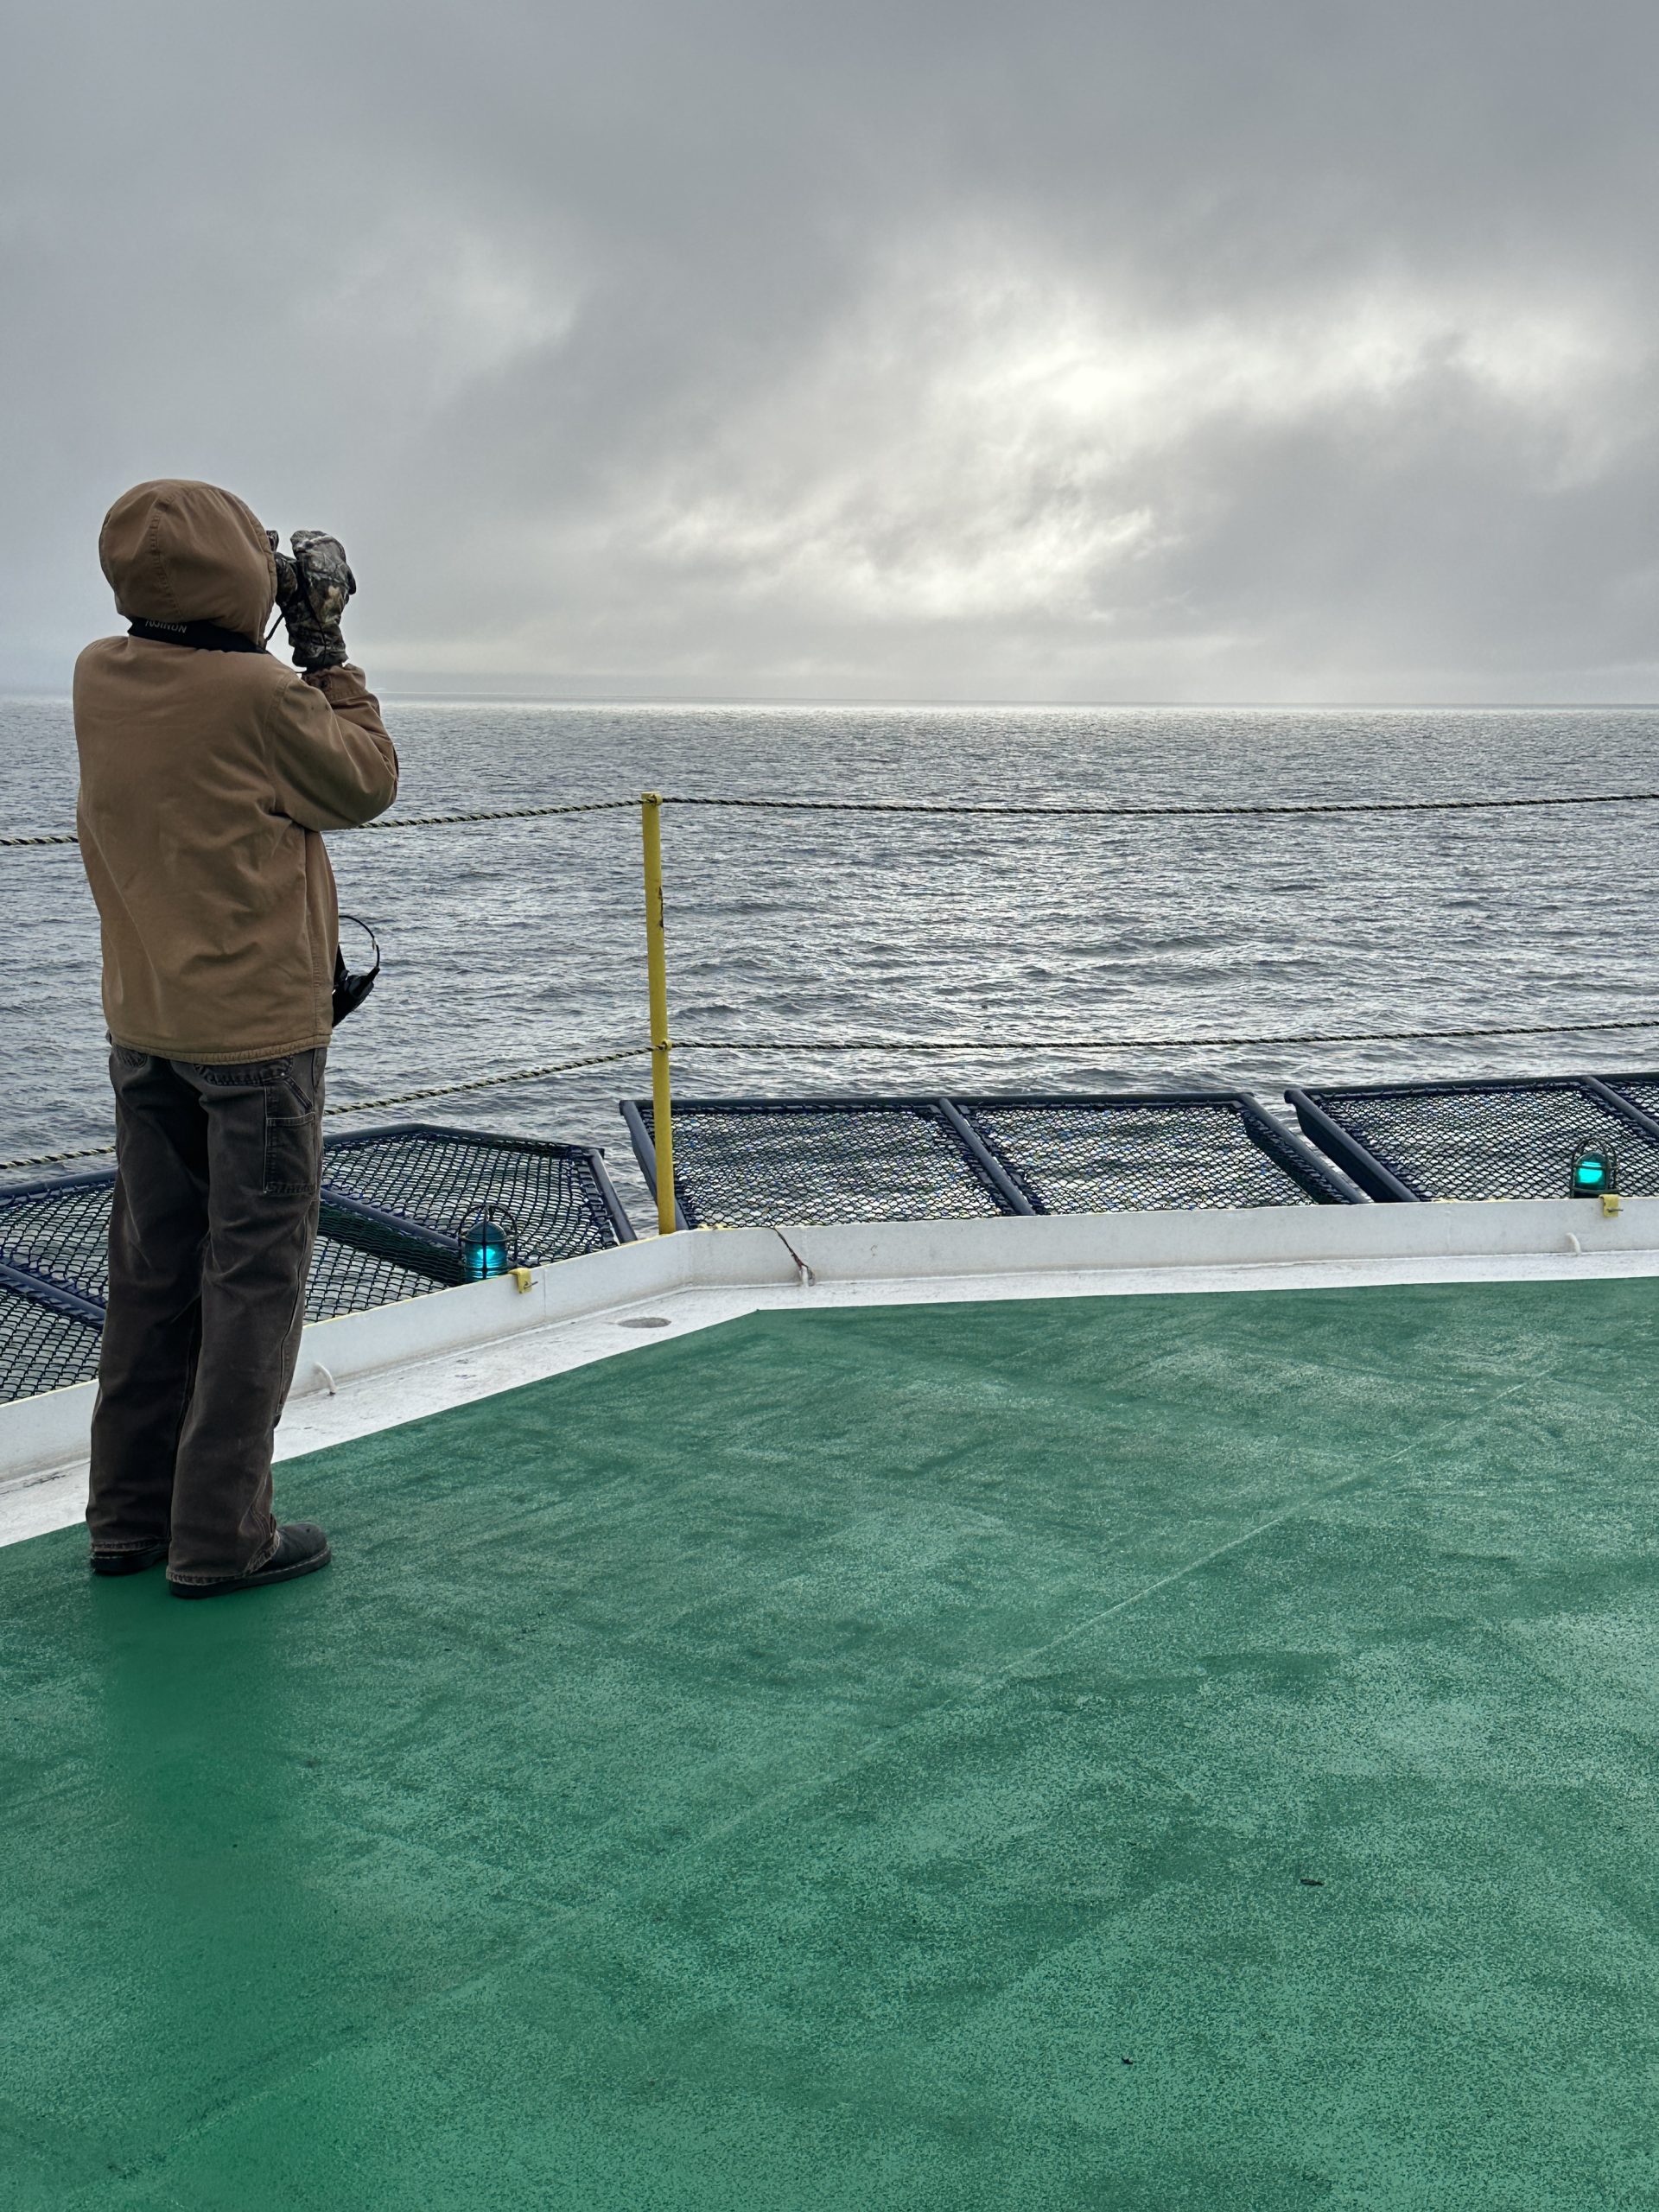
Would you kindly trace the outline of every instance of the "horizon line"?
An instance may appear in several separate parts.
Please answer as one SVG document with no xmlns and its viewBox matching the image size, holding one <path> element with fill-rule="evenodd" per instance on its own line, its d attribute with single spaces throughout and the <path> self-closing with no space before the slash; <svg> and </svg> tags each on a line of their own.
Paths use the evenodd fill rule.
<svg viewBox="0 0 1659 2212">
<path fill-rule="evenodd" d="M 881 710 L 921 707 L 942 710 L 1036 709 L 1059 712 L 1256 712 L 1321 713 L 1348 711 L 1399 712 L 1585 712 L 1659 709 L 1659 698 L 1581 699 L 1501 698 L 1497 699 L 1333 697 L 1306 700 L 1261 698 L 1205 698 L 1071 699 L 1035 696 L 944 696 L 930 694 L 854 695 L 830 693 L 750 694 L 710 691 L 553 692 L 475 690 L 443 690 L 394 685 L 383 689 L 378 696 L 405 704 L 480 704 L 544 708 L 686 706 L 709 708 L 801 708 Z M 66 689 L 26 685 L 0 688 L 0 701 L 70 704 L 72 694 Z"/>
</svg>

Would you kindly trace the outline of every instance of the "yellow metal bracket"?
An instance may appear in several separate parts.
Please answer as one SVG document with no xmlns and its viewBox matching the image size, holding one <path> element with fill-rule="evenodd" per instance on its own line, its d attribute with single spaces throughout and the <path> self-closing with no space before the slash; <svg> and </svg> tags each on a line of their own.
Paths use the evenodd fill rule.
<svg viewBox="0 0 1659 2212">
<path fill-rule="evenodd" d="M 661 841 L 661 797 L 653 791 L 642 794 L 641 807 L 653 1108 L 652 1121 L 659 1234 L 671 1234 L 677 1226 L 671 1070 Z"/>
<path fill-rule="evenodd" d="M 1619 1194 L 1612 1192 L 1604 1192 L 1601 1195 L 1601 1210 L 1605 1217 L 1617 1216 L 1620 1211 L 1621 1202 Z"/>
</svg>

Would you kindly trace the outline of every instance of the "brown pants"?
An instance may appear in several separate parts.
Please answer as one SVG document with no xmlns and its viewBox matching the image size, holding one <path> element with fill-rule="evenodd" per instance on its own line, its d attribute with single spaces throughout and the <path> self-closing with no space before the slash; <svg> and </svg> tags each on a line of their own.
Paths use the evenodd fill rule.
<svg viewBox="0 0 1659 2212">
<path fill-rule="evenodd" d="M 89 1531 L 98 1550 L 137 1550 L 168 1541 L 169 1580 L 197 1584 L 248 1573 L 263 1564 L 276 1545 L 271 1466 L 273 1433 L 296 1368 L 320 1196 L 324 1047 L 258 1065 L 212 1066 L 168 1060 L 117 1046 L 110 1060 L 117 1107 L 118 1171 L 111 1227 L 109 1292 L 92 1424 Z"/>
</svg>

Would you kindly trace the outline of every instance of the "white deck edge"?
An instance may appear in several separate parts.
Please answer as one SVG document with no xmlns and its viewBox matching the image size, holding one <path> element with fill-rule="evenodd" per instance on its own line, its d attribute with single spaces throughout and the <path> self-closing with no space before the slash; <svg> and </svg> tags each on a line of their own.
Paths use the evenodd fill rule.
<svg viewBox="0 0 1659 2212">
<path fill-rule="evenodd" d="M 534 1270 L 527 1292 L 505 1277 L 307 1326 L 295 1387 L 278 1436 L 278 1459 L 289 1458 L 758 1310 L 985 1300 L 1659 1274 L 1659 1198 L 1631 1198 L 1610 1217 L 1596 1204 L 1573 1200 L 1141 1213 L 696 1231 L 642 1242 Z M 0 1405 L 0 1544 L 69 1523 L 82 1513 L 92 1384 Z M 631 1326 L 648 1315 L 661 1326 Z"/>
</svg>

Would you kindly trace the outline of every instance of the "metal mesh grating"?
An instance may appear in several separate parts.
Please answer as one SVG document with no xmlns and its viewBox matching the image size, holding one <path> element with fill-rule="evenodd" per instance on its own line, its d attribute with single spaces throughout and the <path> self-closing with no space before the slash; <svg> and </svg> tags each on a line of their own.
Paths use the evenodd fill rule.
<svg viewBox="0 0 1659 2212">
<path fill-rule="evenodd" d="M 1014 1210 L 995 1193 L 982 1171 L 935 1102 L 907 1101 L 785 1103 L 677 1102 L 673 1116 L 677 1198 L 689 1225 L 750 1226 L 792 1222 L 844 1223 L 998 1215 Z M 639 1101 L 634 1108 L 646 1140 L 641 1162 L 654 1186 L 651 1105 Z"/>
<path fill-rule="evenodd" d="M 101 1303 L 107 1291 L 107 1251 L 114 1177 L 110 1173 L 69 1178 L 12 1192 L 0 1192 L 0 1257 Z"/>
<path fill-rule="evenodd" d="M 519 1231 L 518 1257 L 525 1264 L 539 1264 L 610 1247 L 621 1240 L 588 1153 L 582 1147 L 434 1128 L 410 1128 L 339 1139 L 328 1145 L 325 1173 L 328 1186 L 447 1233 L 457 1232 L 479 1205 L 487 1202 L 504 1206 L 512 1214 Z"/>
<path fill-rule="evenodd" d="M 15 1199 L 0 1193 L 0 1254 L 34 1273 L 103 1303 L 107 1298 L 107 1251 L 114 1178 L 85 1179 L 57 1193 L 43 1189 Z M 321 1235 L 316 1240 L 307 1297 L 307 1319 L 318 1319 L 396 1301 L 444 1287 L 440 1281 Z"/>
<path fill-rule="evenodd" d="M 18 1291 L 0 1284 L 0 1403 L 23 1398 L 90 1380 L 96 1372 L 101 1332 L 94 1322 L 60 1312 Z"/>
<path fill-rule="evenodd" d="M 587 1148 L 467 1132 L 405 1128 L 334 1141 L 326 1147 L 325 1219 L 329 1218 L 328 1192 L 344 1191 L 447 1238 L 485 1200 L 507 1206 L 519 1225 L 521 1260 L 533 1265 L 618 1243 L 626 1225 Z M 0 1257 L 42 1281 L 41 1298 L 0 1285 L 0 1399 L 20 1397 L 90 1378 L 97 1365 L 97 1321 L 54 1309 L 47 1286 L 54 1285 L 101 1305 L 108 1294 L 107 1251 L 114 1177 L 107 1173 L 0 1191 Z M 317 1321 L 422 1296 L 458 1279 L 458 1254 L 447 1268 L 390 1224 L 351 1220 L 349 1207 L 335 1207 L 334 1218 L 316 1240 L 306 1295 L 306 1319 Z"/>
<path fill-rule="evenodd" d="M 107 1294 L 107 1247 L 113 1179 L 107 1177 L 54 1194 L 42 1191 L 16 1200 L 0 1196 L 0 1252 L 16 1264 L 102 1304 Z M 89 1379 L 96 1369 L 99 1331 L 95 1322 L 50 1313 L 14 1291 L 0 1301 L 0 1401 Z M 307 1320 L 321 1320 L 417 1297 L 444 1287 L 442 1281 L 324 1235 L 315 1241 L 306 1296 Z"/>
<path fill-rule="evenodd" d="M 421 1296 L 446 1287 L 442 1281 L 398 1264 L 396 1261 L 320 1235 L 315 1242 L 306 1295 L 306 1319 L 309 1321 L 323 1320 Z"/>
<path fill-rule="evenodd" d="M 1352 1192 L 1274 1126 L 1255 1103 L 1233 1096 L 1166 1097 L 958 1099 L 953 1102 L 1040 1211 L 1058 1214 L 1135 1210 L 1229 1209 L 1349 1202 Z"/>
<path fill-rule="evenodd" d="M 1600 1078 L 1607 1086 L 1652 1119 L 1659 1122 L 1659 1075 L 1643 1074 L 1607 1076 Z"/>
<path fill-rule="evenodd" d="M 1412 1196 L 1428 1200 L 1493 1200 L 1566 1197 L 1573 1154 L 1583 1142 L 1611 1143 L 1618 1151 L 1621 1189 L 1635 1195 L 1659 1195 L 1659 1143 L 1576 1079 L 1344 1089 L 1291 1093 L 1306 1130 L 1379 1196 Z M 1367 1179 L 1379 1166 L 1405 1187 L 1402 1192 Z"/>
</svg>

